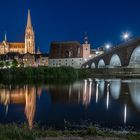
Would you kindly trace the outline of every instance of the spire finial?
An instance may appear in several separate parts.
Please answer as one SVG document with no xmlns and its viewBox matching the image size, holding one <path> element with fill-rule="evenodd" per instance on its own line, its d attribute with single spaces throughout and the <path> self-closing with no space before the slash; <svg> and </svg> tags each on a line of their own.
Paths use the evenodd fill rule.
<svg viewBox="0 0 140 140">
<path fill-rule="evenodd" d="M 4 41 L 7 42 L 7 35 L 5 31 L 5 36 Z"/>
<path fill-rule="evenodd" d="M 28 10 L 28 18 L 27 23 L 27 27 L 32 27 L 31 19 L 30 10 L 29 8 Z"/>
<path fill-rule="evenodd" d="M 84 34 L 84 43 L 86 44 L 90 43 L 88 41 L 88 33 L 86 31 Z"/>
<path fill-rule="evenodd" d="M 41 54 L 40 49 L 38 46 L 37 54 Z"/>
</svg>

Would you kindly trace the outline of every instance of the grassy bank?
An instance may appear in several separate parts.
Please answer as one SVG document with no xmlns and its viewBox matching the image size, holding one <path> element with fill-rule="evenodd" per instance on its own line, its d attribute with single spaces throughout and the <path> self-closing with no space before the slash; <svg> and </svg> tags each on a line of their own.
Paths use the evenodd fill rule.
<svg viewBox="0 0 140 140">
<path fill-rule="evenodd" d="M 75 81 L 75 80 L 87 77 L 88 73 L 87 74 L 86 70 L 80 70 L 69 67 L 52 68 L 44 67 L 38 67 L 36 68 L 30 67 L 26 68 L 20 68 L 2 69 L 0 71 L 0 82 L 3 83 L 14 83 L 29 82 L 33 83 L 38 82 L 51 82 L 55 81 L 57 82 L 62 81 L 66 82 L 67 81 Z"/>
<path fill-rule="evenodd" d="M 126 133 L 121 132 L 100 130 L 94 126 L 90 126 L 85 129 L 79 130 L 62 130 L 64 131 L 49 129 L 39 128 L 37 127 L 33 130 L 29 130 L 26 124 L 18 126 L 19 125 L 0 125 L 0 140 L 33 140 L 37 138 L 54 137 L 59 137 L 63 136 L 70 137 L 91 137 L 100 136 L 104 138 L 105 137 L 120 138 L 124 138 L 130 140 L 139 140 L 140 138 L 140 134 L 138 133 L 132 133 L 130 132 L 128 133 L 124 132 Z"/>
</svg>

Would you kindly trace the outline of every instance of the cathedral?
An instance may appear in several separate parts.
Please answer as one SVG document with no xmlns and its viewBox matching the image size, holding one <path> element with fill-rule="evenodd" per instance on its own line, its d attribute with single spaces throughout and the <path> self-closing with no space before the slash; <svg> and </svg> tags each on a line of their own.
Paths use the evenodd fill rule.
<svg viewBox="0 0 140 140">
<path fill-rule="evenodd" d="M 31 19 L 30 10 L 28 10 L 28 15 L 27 24 L 25 32 L 25 42 L 9 42 L 8 43 L 7 38 L 5 34 L 5 38 L 3 42 L 1 43 L 0 44 L 0 54 L 6 54 L 10 52 L 14 52 L 22 54 L 28 53 L 33 54 L 35 53 L 35 38 L 32 24 Z"/>
</svg>

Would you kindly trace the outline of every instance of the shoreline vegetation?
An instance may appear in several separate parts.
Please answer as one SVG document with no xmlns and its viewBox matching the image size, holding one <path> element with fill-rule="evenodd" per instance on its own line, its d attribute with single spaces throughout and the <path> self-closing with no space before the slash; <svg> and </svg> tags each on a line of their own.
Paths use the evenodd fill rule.
<svg viewBox="0 0 140 140">
<path fill-rule="evenodd" d="M 15 83 L 13 84 L 28 83 L 69 83 L 75 81 L 79 79 L 86 78 L 88 76 L 88 72 L 85 72 L 85 70 L 76 69 L 69 67 L 50 68 L 48 67 L 30 67 L 22 68 L 24 67 L 18 68 L 13 68 L 15 67 L 8 69 L 0 69 L 0 83 L 8 84 Z"/>
<path fill-rule="evenodd" d="M 14 83 L 12 84 L 27 83 L 55 83 L 70 83 L 75 81 L 78 80 L 86 78 L 140 78 L 140 68 L 112 68 L 90 69 L 75 69 L 71 67 L 57 67 L 59 68 L 45 67 L 41 66 L 39 67 L 22 67 L 18 68 L 14 67 L 5 69 L 0 69 L 0 83 L 9 84 Z"/>
<path fill-rule="evenodd" d="M 104 130 L 100 130 L 98 127 L 91 125 L 83 129 L 76 129 L 72 130 L 68 128 L 65 128 L 65 130 L 58 130 L 50 128 L 40 128 L 37 124 L 33 130 L 29 130 L 27 124 L 23 124 L 19 125 L 15 124 L 10 124 L 4 125 L 0 124 L 0 139 L 3 140 L 41 140 L 47 138 L 58 138 L 58 140 L 62 137 L 66 137 L 70 138 L 74 137 L 79 138 L 77 137 L 84 138 L 94 138 L 98 137 L 102 138 L 100 140 L 107 138 L 113 139 L 117 139 L 117 138 L 121 140 L 122 139 L 135 140 L 139 140 L 140 138 L 140 133 L 136 132 L 126 131 L 122 131 Z"/>
</svg>

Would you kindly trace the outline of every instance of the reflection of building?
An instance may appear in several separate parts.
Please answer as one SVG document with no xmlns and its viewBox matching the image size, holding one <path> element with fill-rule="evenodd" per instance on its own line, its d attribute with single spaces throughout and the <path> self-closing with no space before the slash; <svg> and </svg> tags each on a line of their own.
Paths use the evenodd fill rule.
<svg viewBox="0 0 140 140">
<path fill-rule="evenodd" d="M 29 128 L 32 129 L 33 125 L 33 121 L 35 113 L 36 107 L 36 91 L 35 87 L 31 87 L 26 85 L 23 87 L 18 87 L 18 86 L 14 88 L 9 87 L 5 87 L 1 89 L 0 90 L 0 103 L 4 104 L 4 105 L 6 108 L 6 115 L 8 112 L 8 105 L 12 103 L 13 104 L 25 104 L 25 112 L 27 120 L 28 120 Z"/>
<path fill-rule="evenodd" d="M 73 103 L 77 104 L 82 103 L 86 108 L 89 105 L 91 101 L 92 93 L 94 90 L 94 89 L 92 85 L 93 84 L 91 80 L 90 82 L 88 81 L 80 81 L 82 82 L 77 82 L 70 86 L 65 86 L 61 87 L 57 86 L 50 87 L 50 89 L 49 89 L 51 93 L 52 102 L 54 103 L 61 102 L 66 104 Z"/>
<path fill-rule="evenodd" d="M 26 91 L 25 95 L 26 99 L 25 109 L 25 113 L 28 121 L 29 127 L 31 130 L 33 126 L 33 121 L 35 113 L 36 107 L 36 97 L 35 88 L 34 87 L 30 88 L 29 89 L 26 85 Z"/>
<path fill-rule="evenodd" d="M 17 52 L 22 53 L 20 54 L 26 53 L 28 52 L 33 54 L 34 52 L 35 54 L 35 40 L 34 33 L 31 21 L 30 12 L 29 10 L 28 12 L 28 17 L 26 29 L 25 34 L 25 42 L 8 42 L 7 39 L 6 34 L 5 37 L 4 41 L 0 44 L 0 54 L 5 54 L 9 52 Z"/>
</svg>

